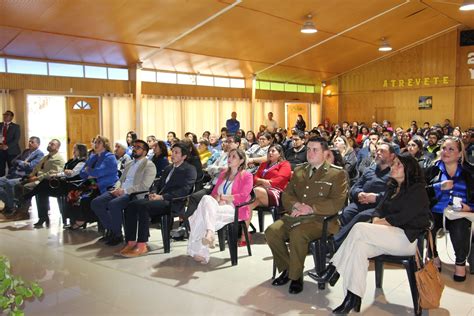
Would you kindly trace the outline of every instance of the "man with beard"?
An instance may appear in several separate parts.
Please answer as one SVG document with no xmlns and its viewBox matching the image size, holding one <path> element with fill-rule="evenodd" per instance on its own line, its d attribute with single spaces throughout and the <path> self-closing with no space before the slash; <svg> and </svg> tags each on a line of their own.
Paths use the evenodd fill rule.
<svg viewBox="0 0 474 316">
<path fill-rule="evenodd" d="M 434 131 L 429 132 L 428 135 L 427 145 L 425 149 L 426 151 L 436 157 L 437 154 L 440 149 L 438 142 L 440 138 L 439 134 L 438 132 L 433 130 Z"/>
<path fill-rule="evenodd" d="M 62 170 L 65 162 L 61 155 L 59 153 L 59 149 L 61 145 L 60 140 L 54 139 L 49 142 L 47 149 L 48 154 L 42 158 L 25 180 L 15 185 L 14 190 L 15 197 L 18 199 L 18 209 L 9 216 L 6 216 L 8 220 L 22 220 L 29 219 L 28 209 L 31 205 L 31 198 L 34 194 L 34 190 L 39 183 L 44 179 L 48 179 Z"/>
<path fill-rule="evenodd" d="M 122 175 L 112 191 L 108 191 L 91 201 L 91 208 L 99 219 L 106 231 L 104 237 L 100 239 L 106 243 L 106 245 L 115 246 L 123 241 L 122 228 L 122 220 L 123 216 L 122 212 L 127 206 L 130 200 L 131 193 L 147 191 L 152 184 L 156 175 L 156 169 L 152 161 L 146 158 L 149 148 L 147 142 L 140 140 L 136 140 L 133 144 L 133 148 L 132 155 L 134 159 L 128 163 L 125 167 Z"/>
<path fill-rule="evenodd" d="M 393 147 L 387 143 L 382 143 L 377 146 L 375 160 L 375 164 L 367 169 L 351 188 L 350 195 L 352 203 L 345 207 L 339 218 L 341 228 L 339 232 L 334 235 L 335 246 L 338 248 L 346 237 L 353 226 L 358 222 L 365 222 L 370 221 L 377 205 L 383 196 L 387 188 L 386 184 L 388 180 L 390 172 L 390 167 L 393 161 L 396 156 Z"/>
</svg>

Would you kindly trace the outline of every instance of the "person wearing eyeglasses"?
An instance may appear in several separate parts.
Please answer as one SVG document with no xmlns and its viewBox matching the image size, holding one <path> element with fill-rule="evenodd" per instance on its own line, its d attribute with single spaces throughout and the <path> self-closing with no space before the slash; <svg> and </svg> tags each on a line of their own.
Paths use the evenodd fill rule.
<svg viewBox="0 0 474 316">
<path fill-rule="evenodd" d="M 292 137 L 292 144 L 294 145 L 285 152 L 285 156 L 287 160 L 291 166 L 291 170 L 294 170 L 297 166 L 306 162 L 307 161 L 306 154 L 306 146 L 304 143 L 304 132 L 295 132 Z"/>
<path fill-rule="evenodd" d="M 471 222 L 465 218 L 461 218 L 452 220 L 444 218 L 443 214 L 447 208 L 451 208 L 460 212 L 474 212 L 474 182 L 473 175 L 462 166 L 465 158 L 464 145 L 460 139 L 452 137 L 448 137 L 441 140 L 440 155 L 440 160 L 436 162 L 431 168 L 426 171 L 427 187 L 428 194 L 430 198 L 430 206 L 433 214 L 434 222 L 432 230 L 433 235 L 436 236 L 437 231 L 444 227 L 449 231 L 451 241 L 455 254 L 455 267 L 453 280 L 457 282 L 463 282 L 466 278 L 466 260 L 470 250 L 471 238 Z M 433 258 L 436 266 L 441 270 L 441 262 L 437 250 L 435 238 Z"/>
<path fill-rule="evenodd" d="M 100 240 L 105 242 L 106 245 L 113 246 L 117 245 L 123 242 L 122 225 L 123 211 L 127 206 L 130 200 L 130 195 L 136 192 L 148 191 L 154 180 L 156 175 L 156 168 L 153 162 L 147 159 L 149 148 L 147 142 L 139 139 L 134 140 L 132 154 L 134 159 L 126 165 L 122 175 L 112 190 L 105 192 L 91 201 L 91 208 L 97 216 L 105 229 L 105 234 Z M 137 198 L 144 197 L 143 193 L 142 195 Z"/>
<path fill-rule="evenodd" d="M 264 132 L 259 136 L 258 140 L 259 146 L 254 146 L 249 149 L 246 153 L 248 158 L 248 172 L 255 173 L 261 163 L 267 160 L 267 153 L 270 146 L 272 142 L 272 137 L 270 133 Z"/>
</svg>

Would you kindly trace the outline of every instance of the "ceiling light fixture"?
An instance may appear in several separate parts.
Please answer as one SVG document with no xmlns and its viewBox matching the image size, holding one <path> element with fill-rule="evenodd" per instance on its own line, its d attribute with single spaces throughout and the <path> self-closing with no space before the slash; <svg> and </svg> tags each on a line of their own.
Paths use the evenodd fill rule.
<svg viewBox="0 0 474 316">
<path fill-rule="evenodd" d="M 474 0 L 465 0 L 460 7 L 459 10 L 464 11 L 470 11 L 474 10 Z"/>
<path fill-rule="evenodd" d="M 312 20 L 312 16 L 313 15 L 309 14 L 307 15 L 307 19 L 301 29 L 301 33 L 310 34 L 312 34 L 317 32 L 317 30 L 313 21 Z"/>
<path fill-rule="evenodd" d="M 392 50 L 392 48 L 388 42 L 385 38 L 382 38 L 381 40 L 381 44 L 379 48 L 377 49 L 382 52 L 387 52 Z"/>
</svg>

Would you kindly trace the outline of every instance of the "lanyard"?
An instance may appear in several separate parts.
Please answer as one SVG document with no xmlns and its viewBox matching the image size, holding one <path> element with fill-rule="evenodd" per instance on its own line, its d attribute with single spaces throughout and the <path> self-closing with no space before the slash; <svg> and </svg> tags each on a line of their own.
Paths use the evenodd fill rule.
<svg viewBox="0 0 474 316">
<path fill-rule="evenodd" d="M 277 163 L 273 165 L 269 165 L 265 168 L 264 169 L 262 172 L 262 177 L 265 177 L 266 173 L 279 164 Z"/>
<path fill-rule="evenodd" d="M 228 189 L 229 189 L 229 188 L 233 181 L 229 181 L 229 177 L 228 177 L 225 182 L 223 186 L 223 194 L 226 194 Z"/>
</svg>

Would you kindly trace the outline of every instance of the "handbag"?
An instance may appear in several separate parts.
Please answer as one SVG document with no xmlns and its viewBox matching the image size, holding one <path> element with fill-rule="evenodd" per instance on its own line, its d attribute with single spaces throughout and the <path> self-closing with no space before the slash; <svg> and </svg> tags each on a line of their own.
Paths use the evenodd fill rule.
<svg viewBox="0 0 474 316">
<path fill-rule="evenodd" d="M 429 309 L 438 308 L 440 305 L 440 301 L 445 284 L 442 280 L 439 272 L 432 259 L 427 258 L 423 267 L 421 267 L 421 256 L 417 247 L 416 254 L 416 258 L 417 272 L 415 272 L 416 283 L 418 291 L 418 305 L 420 309 Z M 431 250 L 433 254 L 433 240 L 431 232 L 428 230 L 428 236 L 429 246 Z"/>
</svg>

